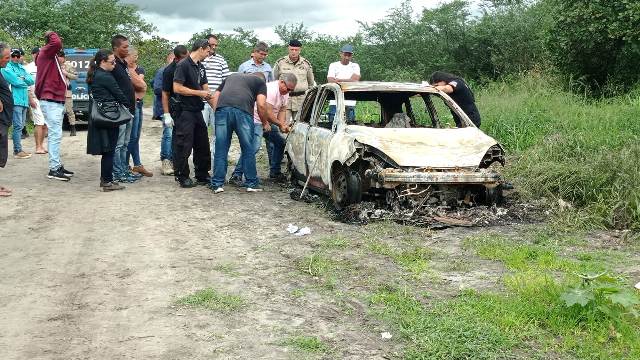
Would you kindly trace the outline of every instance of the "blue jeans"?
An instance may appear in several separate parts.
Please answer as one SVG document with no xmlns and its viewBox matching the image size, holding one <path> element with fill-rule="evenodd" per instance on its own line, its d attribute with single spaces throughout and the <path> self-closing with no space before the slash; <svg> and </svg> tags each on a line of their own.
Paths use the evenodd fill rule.
<svg viewBox="0 0 640 360">
<path fill-rule="evenodd" d="M 129 142 L 132 130 L 132 120 L 125 124 L 120 125 L 118 134 L 118 138 L 117 143 L 115 148 L 114 161 L 114 165 L 113 169 L 115 177 L 117 178 L 128 173 L 127 150 L 127 146 Z"/>
<path fill-rule="evenodd" d="M 347 122 L 347 123 L 351 124 L 355 124 L 356 123 L 355 118 L 355 106 L 345 106 L 345 111 Z M 333 122 L 336 112 L 336 105 L 329 105 L 328 115 L 329 121 Z"/>
<path fill-rule="evenodd" d="M 62 127 L 64 112 L 64 104 L 45 100 L 40 100 L 40 106 L 43 113 L 48 130 L 48 145 L 49 169 L 55 171 L 59 169 L 63 165 L 60 158 L 60 150 L 62 135 Z"/>
<path fill-rule="evenodd" d="M 143 116 L 142 112 L 143 102 L 141 101 L 137 101 L 134 116 L 132 120 L 132 124 L 130 138 L 127 147 L 126 164 L 129 165 L 129 154 L 133 161 L 133 166 L 141 166 L 140 153 L 139 140 L 140 140 L 142 124 Z"/>
<path fill-rule="evenodd" d="M 285 138 L 279 129 L 278 125 L 271 124 L 271 131 L 268 133 L 270 146 L 272 151 L 270 158 L 270 177 L 274 177 L 281 174 L 281 164 L 284 156 L 285 142 Z"/>
<path fill-rule="evenodd" d="M 263 130 L 262 124 L 254 124 L 254 136 L 253 141 L 254 153 L 254 157 L 259 152 L 261 145 Z M 232 174 L 232 176 L 242 179 L 243 173 L 243 169 L 241 160 L 242 158 L 242 152 L 237 162 L 236 166 Z"/>
<path fill-rule="evenodd" d="M 215 130 L 215 113 L 209 104 L 205 102 L 204 107 L 202 112 L 204 121 L 207 128 L 212 128 L 212 134 L 210 139 L 211 149 L 211 169 L 214 170 L 215 146 L 215 141 L 216 137 Z"/>
<path fill-rule="evenodd" d="M 13 111 L 12 124 L 13 128 L 12 132 L 13 148 L 14 154 L 18 153 L 22 151 L 21 138 L 22 130 L 25 125 L 27 112 L 28 108 L 20 105 L 15 105 Z"/>
<path fill-rule="evenodd" d="M 223 186 L 226 180 L 228 151 L 230 146 L 232 133 L 235 132 L 238 137 L 240 144 L 242 153 L 241 158 L 242 166 L 246 180 L 245 185 L 248 187 L 255 187 L 259 185 L 259 181 L 257 175 L 256 162 L 254 150 L 254 134 L 253 115 L 232 107 L 223 107 L 217 109 L 215 113 L 215 133 L 216 139 L 214 163 L 214 175 L 211 179 L 211 184 L 214 188 Z"/>
<path fill-rule="evenodd" d="M 160 152 L 160 156 L 161 160 L 172 160 L 172 137 L 173 127 L 167 127 L 163 122 L 163 130 L 162 134 Z"/>
</svg>

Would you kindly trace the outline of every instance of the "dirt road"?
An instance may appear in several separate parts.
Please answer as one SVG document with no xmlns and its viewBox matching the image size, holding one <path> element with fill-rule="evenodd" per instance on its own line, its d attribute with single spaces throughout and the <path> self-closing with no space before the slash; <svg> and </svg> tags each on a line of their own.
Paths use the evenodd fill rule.
<svg viewBox="0 0 640 360">
<path fill-rule="evenodd" d="M 215 196 L 207 188 L 180 189 L 170 177 L 159 175 L 159 155 L 160 123 L 146 117 L 141 142 L 143 163 L 156 174 L 128 186 L 124 192 L 104 193 L 98 191 L 99 159 L 85 154 L 86 131 L 70 138 L 66 130 L 62 145 L 62 156 L 65 166 L 77 173 L 69 183 L 46 179 L 47 158 L 39 154 L 27 160 L 10 160 L 6 168 L 0 171 L 0 182 L 14 190 L 14 196 L 0 200 L 1 241 L 0 252 L 0 353 L 3 359 L 111 359 L 290 358 L 290 350 L 281 344 L 283 338 L 298 333 L 320 334 L 341 349 L 339 357 L 380 358 L 392 351 L 393 345 L 378 342 L 379 334 L 365 321 L 347 321 L 336 315 L 335 306 L 311 295 L 302 300 L 291 296 L 291 291 L 302 286 L 291 273 L 296 271 L 288 259 L 310 247 L 317 236 L 353 230 L 351 226 L 331 221 L 313 205 L 295 202 L 277 185 L 268 185 L 262 194 L 247 194 L 229 186 L 226 192 Z M 205 287 L 241 296 L 245 304 L 241 310 L 232 313 L 180 307 L 175 301 Z M 285 230 L 288 223 L 310 226 L 314 234 L 303 238 L 291 236 Z M 27 150 L 34 148 L 31 137 L 23 142 Z"/>
</svg>

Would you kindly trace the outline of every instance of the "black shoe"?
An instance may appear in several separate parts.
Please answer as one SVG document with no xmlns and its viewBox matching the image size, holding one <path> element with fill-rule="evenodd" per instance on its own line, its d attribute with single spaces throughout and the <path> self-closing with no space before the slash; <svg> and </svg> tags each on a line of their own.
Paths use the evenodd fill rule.
<svg viewBox="0 0 640 360">
<path fill-rule="evenodd" d="M 50 179 L 54 179 L 64 181 L 70 181 L 71 178 L 63 173 L 62 170 L 62 168 L 57 169 L 59 170 L 50 170 L 47 176 Z"/>
<path fill-rule="evenodd" d="M 287 181 L 287 177 L 286 175 L 282 173 L 280 173 L 273 175 L 269 175 L 269 179 L 275 182 L 279 182 L 278 183 Z"/>
<path fill-rule="evenodd" d="M 72 177 L 74 174 L 75 173 L 64 168 L 64 166 L 61 166 L 60 169 L 64 175 L 69 176 L 67 177 Z"/>
<path fill-rule="evenodd" d="M 21 137 L 21 139 L 24 139 L 28 138 L 29 135 L 27 130 L 25 126 L 22 130 Z"/>
<path fill-rule="evenodd" d="M 186 178 L 184 179 L 178 179 L 176 180 L 181 188 L 190 188 L 196 186 L 190 178 Z"/>
<path fill-rule="evenodd" d="M 211 178 L 208 176 L 207 176 L 203 178 L 196 178 L 196 184 L 199 185 L 206 185 L 210 184 Z"/>
<path fill-rule="evenodd" d="M 76 136 L 76 126 L 74 125 L 70 125 L 70 136 Z"/>
</svg>

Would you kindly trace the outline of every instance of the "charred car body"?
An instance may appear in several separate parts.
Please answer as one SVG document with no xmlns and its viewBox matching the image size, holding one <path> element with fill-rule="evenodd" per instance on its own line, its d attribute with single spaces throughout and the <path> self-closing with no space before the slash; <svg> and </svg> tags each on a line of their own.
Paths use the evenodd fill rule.
<svg viewBox="0 0 640 360">
<path fill-rule="evenodd" d="M 289 170 L 294 182 L 308 182 L 309 187 L 331 196 L 337 208 L 362 201 L 363 196 L 371 196 L 393 207 L 425 205 L 440 205 L 455 206 L 460 204 L 495 203 L 501 196 L 501 177 L 493 168 L 498 164 L 505 165 L 504 150 L 495 140 L 478 129 L 448 95 L 430 86 L 410 83 L 354 82 L 318 85 L 308 90 L 301 110 L 287 140 L 286 149 Z M 357 100 L 358 104 L 356 116 L 357 124 L 348 124 L 345 119 L 345 100 Z M 328 117 L 329 101 L 336 104 L 335 118 Z M 462 121 L 462 127 L 456 128 L 452 113 L 457 114 Z"/>
</svg>

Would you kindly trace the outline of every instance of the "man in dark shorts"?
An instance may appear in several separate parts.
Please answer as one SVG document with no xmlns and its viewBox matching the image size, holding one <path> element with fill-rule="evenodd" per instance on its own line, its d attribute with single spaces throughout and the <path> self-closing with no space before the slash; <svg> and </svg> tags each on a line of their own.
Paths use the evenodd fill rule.
<svg viewBox="0 0 640 360">
<path fill-rule="evenodd" d="M 215 125 L 216 139 L 214 161 L 214 175 L 211 180 L 210 188 L 216 193 L 224 192 L 223 186 L 225 182 L 227 170 L 227 158 L 233 131 L 237 134 L 241 148 L 241 161 L 246 181 L 247 192 L 256 192 L 261 191 L 257 175 L 255 152 L 253 142 L 254 130 L 253 119 L 254 105 L 256 106 L 261 119 L 269 119 L 266 101 L 267 89 L 265 81 L 256 76 L 247 74 L 232 74 L 224 80 L 215 92 L 212 106 L 215 110 Z"/>
<path fill-rule="evenodd" d="M 191 53 L 177 64 L 173 80 L 173 90 L 178 101 L 171 114 L 174 121 L 173 136 L 173 161 L 175 178 L 181 187 L 188 188 L 195 185 L 189 176 L 189 166 L 188 159 L 193 149 L 194 172 L 197 184 L 208 185 L 211 179 L 208 174 L 211 164 L 211 155 L 209 145 L 208 133 L 202 113 L 204 107 L 203 100 L 207 101 L 213 107 L 212 95 L 208 88 L 208 84 L 205 67 L 200 62 L 210 55 L 210 47 L 207 40 L 201 39 L 194 42 Z"/>
<path fill-rule="evenodd" d="M 8 155 L 8 127 L 12 124 L 13 110 L 13 97 L 9 85 L 0 73 L 0 167 L 3 169 L 6 164 Z M 5 68 L 10 59 L 10 47 L 5 43 L 0 42 L 0 68 Z M 11 196 L 12 192 L 11 190 L 0 185 L 0 197 Z"/>
</svg>

